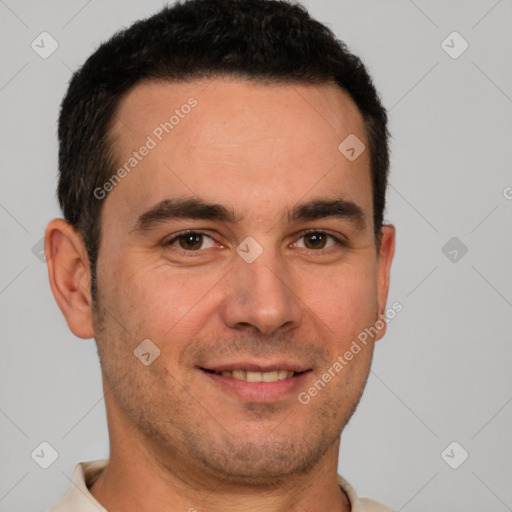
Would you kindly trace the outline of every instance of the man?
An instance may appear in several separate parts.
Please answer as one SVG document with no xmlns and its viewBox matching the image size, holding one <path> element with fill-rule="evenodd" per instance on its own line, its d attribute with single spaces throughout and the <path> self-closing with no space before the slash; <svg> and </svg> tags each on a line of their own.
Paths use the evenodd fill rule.
<svg viewBox="0 0 512 512">
<path fill-rule="evenodd" d="M 374 344 L 384 333 L 390 268 L 394 250 L 394 227 L 383 224 L 388 162 L 386 115 L 365 68 L 327 28 L 309 17 L 302 7 L 275 0 L 191 0 L 174 5 L 114 36 L 94 53 L 72 79 L 60 113 L 59 198 L 65 219 L 52 220 L 46 230 L 46 253 L 52 290 L 72 332 L 80 338 L 96 338 L 101 365 L 111 448 L 110 459 L 78 464 L 70 492 L 51 512 L 121 512 L 261 510 L 314 512 L 328 510 L 361 512 L 390 510 L 374 501 L 358 498 L 350 485 L 337 474 L 340 435 L 360 400 L 370 368 Z"/>
</svg>

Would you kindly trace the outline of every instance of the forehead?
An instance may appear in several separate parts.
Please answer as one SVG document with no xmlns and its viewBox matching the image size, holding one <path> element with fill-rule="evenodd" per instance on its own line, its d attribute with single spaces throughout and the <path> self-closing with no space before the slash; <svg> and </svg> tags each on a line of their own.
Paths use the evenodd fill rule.
<svg viewBox="0 0 512 512">
<path fill-rule="evenodd" d="M 353 200 L 357 195 L 362 208 L 371 209 L 371 188 L 368 151 L 364 151 L 355 161 L 349 161 L 337 147 L 349 136 L 355 136 L 368 148 L 362 116 L 348 94 L 336 85 L 272 84 L 223 78 L 211 80 L 197 80 L 185 83 L 149 82 L 139 84 L 123 98 L 116 113 L 111 133 L 117 169 L 124 168 L 123 178 L 113 189 L 107 203 L 115 203 L 120 213 L 139 210 L 168 197 L 199 196 L 210 201 L 242 208 L 252 205 L 274 210 L 283 205 L 283 196 L 288 197 L 291 204 L 307 194 L 345 196 Z"/>
<path fill-rule="evenodd" d="M 147 81 L 136 86 L 120 101 L 111 132 L 120 141 L 130 136 L 152 134 L 157 138 L 175 138 L 185 131 L 191 142 L 209 143 L 231 140 L 235 143 L 253 142 L 257 139 L 263 140 L 264 135 L 290 144 L 294 138 L 298 149 L 302 137 L 332 138 L 334 143 L 351 129 L 356 131 L 364 137 L 364 124 L 359 110 L 348 94 L 335 84 L 313 84 L 267 83 L 249 80 L 219 78 L 183 82 Z M 171 124 L 171 131 L 159 135 L 159 125 Z M 282 131 L 286 127 L 294 129 L 287 132 Z M 297 124 L 298 119 L 304 122 Z"/>
</svg>

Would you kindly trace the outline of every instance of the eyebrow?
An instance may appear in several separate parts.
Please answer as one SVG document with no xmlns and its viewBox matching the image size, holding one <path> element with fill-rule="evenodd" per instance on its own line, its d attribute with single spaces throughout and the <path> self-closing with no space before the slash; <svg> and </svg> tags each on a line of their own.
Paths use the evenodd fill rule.
<svg viewBox="0 0 512 512">
<path fill-rule="evenodd" d="M 139 216 L 131 232 L 142 233 L 150 230 L 159 225 L 174 219 L 192 219 L 207 220 L 230 223 L 236 223 L 243 219 L 236 215 L 234 210 L 219 204 L 209 203 L 199 198 L 189 198 L 187 199 L 167 199 L 160 202 Z M 335 199 L 316 199 L 305 203 L 297 204 L 287 211 L 286 217 L 288 222 L 311 221 L 334 217 L 351 222 L 362 230 L 366 227 L 366 216 L 362 208 L 352 201 L 337 198 Z"/>
<path fill-rule="evenodd" d="M 174 219 L 198 219 L 234 223 L 238 221 L 234 211 L 222 205 L 209 203 L 197 198 L 190 198 L 188 199 L 167 199 L 160 202 L 144 213 L 139 216 L 134 227 L 131 231 L 140 232 L 144 232 L 150 230 L 158 225 Z"/>
<path fill-rule="evenodd" d="M 318 199 L 305 203 L 296 205 L 292 210 L 288 212 L 288 219 L 290 222 L 299 221 L 309 221 L 332 217 L 338 218 L 342 220 L 347 220 L 355 225 L 360 229 L 366 228 L 366 216 L 364 210 L 354 202 L 339 198 L 334 199 Z"/>
</svg>

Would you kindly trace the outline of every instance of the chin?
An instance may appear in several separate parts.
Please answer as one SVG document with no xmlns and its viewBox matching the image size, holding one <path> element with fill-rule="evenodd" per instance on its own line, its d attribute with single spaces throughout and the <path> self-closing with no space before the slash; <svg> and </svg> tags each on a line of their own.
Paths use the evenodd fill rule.
<svg viewBox="0 0 512 512">
<path fill-rule="evenodd" d="M 199 455 L 200 463 L 211 475 L 217 479 L 221 478 L 226 484 L 246 485 L 252 487 L 259 486 L 268 488 L 280 486 L 290 476 L 307 475 L 318 463 L 332 444 L 326 442 L 324 437 L 316 443 L 311 444 L 312 439 L 302 439 L 300 443 L 296 439 L 276 441 L 272 441 L 267 438 L 258 443 L 245 440 L 236 445 L 232 438 L 226 445 L 217 448 L 210 442 L 207 457 L 196 443 L 195 447 L 196 455 Z M 198 449 L 203 453 L 197 453 Z"/>
</svg>

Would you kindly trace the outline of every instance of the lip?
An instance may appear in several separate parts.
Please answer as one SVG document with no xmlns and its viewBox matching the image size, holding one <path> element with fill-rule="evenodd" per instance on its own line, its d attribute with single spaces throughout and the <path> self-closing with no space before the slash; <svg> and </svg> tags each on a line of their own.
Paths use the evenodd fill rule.
<svg viewBox="0 0 512 512">
<path fill-rule="evenodd" d="M 279 369 L 292 371 L 301 371 L 292 377 L 272 382 L 249 382 L 211 372 L 212 369 L 199 368 L 200 372 L 211 383 L 223 392 L 232 395 L 245 402 L 268 403 L 276 403 L 297 396 L 301 389 L 305 389 L 305 384 L 311 372 L 311 369 L 299 370 L 293 365 L 260 365 L 240 363 L 227 365 L 215 366 L 214 371 L 232 371 L 238 369 L 261 372 L 272 371 Z"/>
</svg>

